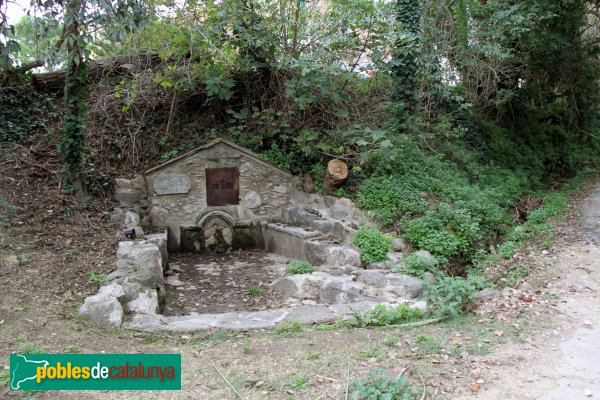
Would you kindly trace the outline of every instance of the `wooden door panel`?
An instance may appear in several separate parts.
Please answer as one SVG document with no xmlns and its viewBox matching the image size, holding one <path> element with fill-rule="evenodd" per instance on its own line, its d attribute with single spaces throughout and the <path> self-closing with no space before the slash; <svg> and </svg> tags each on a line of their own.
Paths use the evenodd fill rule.
<svg viewBox="0 0 600 400">
<path fill-rule="evenodd" d="M 214 206 L 235 205 L 239 204 L 239 170 L 236 168 L 209 168 L 205 170 L 206 180 L 207 204 L 209 206 Z"/>
</svg>

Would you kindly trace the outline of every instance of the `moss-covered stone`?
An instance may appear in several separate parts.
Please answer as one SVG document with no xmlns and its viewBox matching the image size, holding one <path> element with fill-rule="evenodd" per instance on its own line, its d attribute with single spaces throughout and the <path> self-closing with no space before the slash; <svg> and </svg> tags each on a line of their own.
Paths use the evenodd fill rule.
<svg viewBox="0 0 600 400">
<path fill-rule="evenodd" d="M 253 235 L 250 234 L 250 230 L 246 228 L 239 228 L 233 230 L 232 243 L 232 248 L 236 250 L 239 249 L 250 249 L 256 247 L 256 241 Z"/>
</svg>

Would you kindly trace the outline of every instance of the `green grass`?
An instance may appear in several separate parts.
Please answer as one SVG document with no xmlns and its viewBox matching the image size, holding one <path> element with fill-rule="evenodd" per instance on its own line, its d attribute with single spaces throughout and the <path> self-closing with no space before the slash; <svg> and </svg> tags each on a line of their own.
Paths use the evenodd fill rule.
<svg viewBox="0 0 600 400">
<path fill-rule="evenodd" d="M 0 369 L 0 385 L 4 386 L 8 386 L 10 377 L 10 372 L 7 370 L 2 369 L 1 371 Z"/>
<path fill-rule="evenodd" d="M 287 273 L 291 275 L 302 274 L 309 274 L 315 271 L 315 267 L 308 262 L 304 261 L 296 260 L 291 260 L 287 268 Z"/>
<path fill-rule="evenodd" d="M 301 323 L 297 321 L 292 321 L 294 322 L 284 322 L 280 323 L 273 329 L 273 333 L 277 335 L 282 336 L 288 335 L 293 333 L 297 333 L 302 331 L 302 325 Z"/>
<path fill-rule="evenodd" d="M 373 358 L 379 359 L 383 354 L 383 350 L 381 348 L 377 347 L 371 347 L 369 348 L 361 349 L 357 356 L 357 359 L 362 360 Z"/>
<path fill-rule="evenodd" d="M 44 353 L 44 349 L 38 346 L 29 343 L 26 343 L 22 344 L 19 350 L 19 353 L 26 354 L 39 354 Z"/>
<path fill-rule="evenodd" d="M 259 297 L 263 295 L 264 294 L 264 290 L 262 288 L 258 287 L 254 287 L 250 288 L 249 292 L 252 297 Z"/>
<path fill-rule="evenodd" d="M 77 345 L 72 345 L 67 349 L 67 353 L 74 354 L 80 353 L 82 349 L 81 350 L 81 346 Z"/>
</svg>

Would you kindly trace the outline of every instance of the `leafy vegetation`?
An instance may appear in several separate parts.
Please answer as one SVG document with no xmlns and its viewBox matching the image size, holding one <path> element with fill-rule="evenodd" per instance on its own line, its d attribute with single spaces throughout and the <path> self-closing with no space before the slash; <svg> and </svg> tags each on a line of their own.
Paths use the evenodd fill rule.
<svg viewBox="0 0 600 400">
<path fill-rule="evenodd" d="M 366 380 L 356 380 L 352 382 L 353 389 L 352 398 L 359 400 L 384 399 L 415 400 L 421 398 L 422 392 L 415 387 L 411 386 L 405 378 L 401 376 L 390 377 L 383 368 L 378 368 L 369 374 Z"/>
<path fill-rule="evenodd" d="M 470 275 L 466 278 L 458 277 L 439 277 L 436 282 L 425 286 L 424 293 L 424 297 L 427 298 L 429 305 L 432 309 L 433 315 L 443 318 L 448 317 L 457 317 L 468 310 L 476 301 L 476 293 L 487 286 L 484 278 L 478 275 Z"/>
<path fill-rule="evenodd" d="M 548 219 L 562 212 L 568 194 L 552 192 L 579 171 L 598 169 L 600 114 L 600 72 L 597 6 L 590 0 L 540 0 L 536 2 L 399 0 L 392 2 L 334 0 L 320 6 L 302 1 L 140 2 L 136 1 L 38 1 L 34 15 L 14 24 L 0 11 L 0 140 L 15 145 L 51 140 L 58 146 L 63 180 L 61 188 L 74 192 L 82 190 L 91 196 L 107 196 L 112 177 L 153 167 L 221 135 L 255 151 L 264 159 L 314 181 L 314 191 L 323 191 L 323 168 L 331 158 L 345 159 L 351 171 L 348 181 L 332 193 L 349 196 L 388 230 L 404 237 L 413 249 L 431 251 L 436 261 L 430 262 L 408 255 L 402 271 L 418 275 L 429 270 L 442 278 L 438 287 L 430 288 L 432 297 L 450 301 L 453 306 L 438 304 L 438 312 L 446 316 L 467 308 L 477 277 L 464 276 L 494 264 L 506 268 L 505 282 L 516 283 L 527 271 L 505 263 L 528 239 L 551 232 Z M 385 260 L 391 239 L 377 230 L 361 228 L 353 240 L 362 250 L 364 264 Z M 34 58 L 44 59 L 44 69 L 65 68 L 64 99 L 43 93 L 31 69 L 40 64 Z M 113 73 L 85 76 L 92 59 L 102 56 L 118 57 L 128 68 L 113 68 Z M 288 273 L 312 273 L 310 263 L 291 262 Z M 10 232 L 11 214 L 0 201 L 0 224 Z M 59 143 L 53 132 L 62 132 Z"/>
<path fill-rule="evenodd" d="M 368 311 L 357 312 L 350 318 L 344 321 L 344 325 L 352 327 L 385 326 L 399 325 L 404 323 L 411 322 L 418 320 L 423 316 L 420 310 L 403 305 L 399 305 L 395 307 L 391 308 L 382 305 L 378 305 Z"/>
<path fill-rule="evenodd" d="M 301 274 L 309 274 L 315 271 L 315 267 L 306 261 L 295 260 L 291 260 L 287 267 L 287 273 L 292 275 Z"/>
<path fill-rule="evenodd" d="M 387 254 L 390 250 L 393 238 L 380 232 L 377 228 L 367 228 L 361 227 L 352 239 L 352 243 L 359 247 L 361 251 L 361 259 L 364 264 L 369 264 L 374 262 L 386 260 L 387 258 Z"/>
<path fill-rule="evenodd" d="M 292 321 L 294 322 L 284 322 L 280 323 L 275 327 L 273 331 L 276 335 L 285 336 L 286 336 L 293 333 L 297 333 L 302 331 L 302 325 L 301 323 L 297 321 Z"/>
<path fill-rule="evenodd" d="M 416 253 L 411 253 L 404 257 L 400 266 L 394 267 L 394 271 L 403 273 L 419 277 L 423 275 L 426 272 L 430 272 L 436 274 L 436 275 L 441 273 L 438 268 L 439 263 L 436 258 L 429 259 L 422 256 Z"/>
</svg>

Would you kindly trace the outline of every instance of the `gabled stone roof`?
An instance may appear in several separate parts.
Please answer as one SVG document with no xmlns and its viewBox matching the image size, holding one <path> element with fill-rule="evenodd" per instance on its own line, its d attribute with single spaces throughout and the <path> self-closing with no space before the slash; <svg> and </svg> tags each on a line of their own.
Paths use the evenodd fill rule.
<svg viewBox="0 0 600 400">
<path fill-rule="evenodd" d="M 150 174 L 170 165 L 215 146 L 219 144 L 224 144 L 242 153 L 250 158 L 255 162 L 291 177 L 293 175 L 288 171 L 279 167 L 272 163 L 262 159 L 255 153 L 230 141 L 222 138 L 219 138 L 188 152 L 182 155 L 157 166 L 149 169 L 145 171 L 145 174 Z"/>
</svg>

